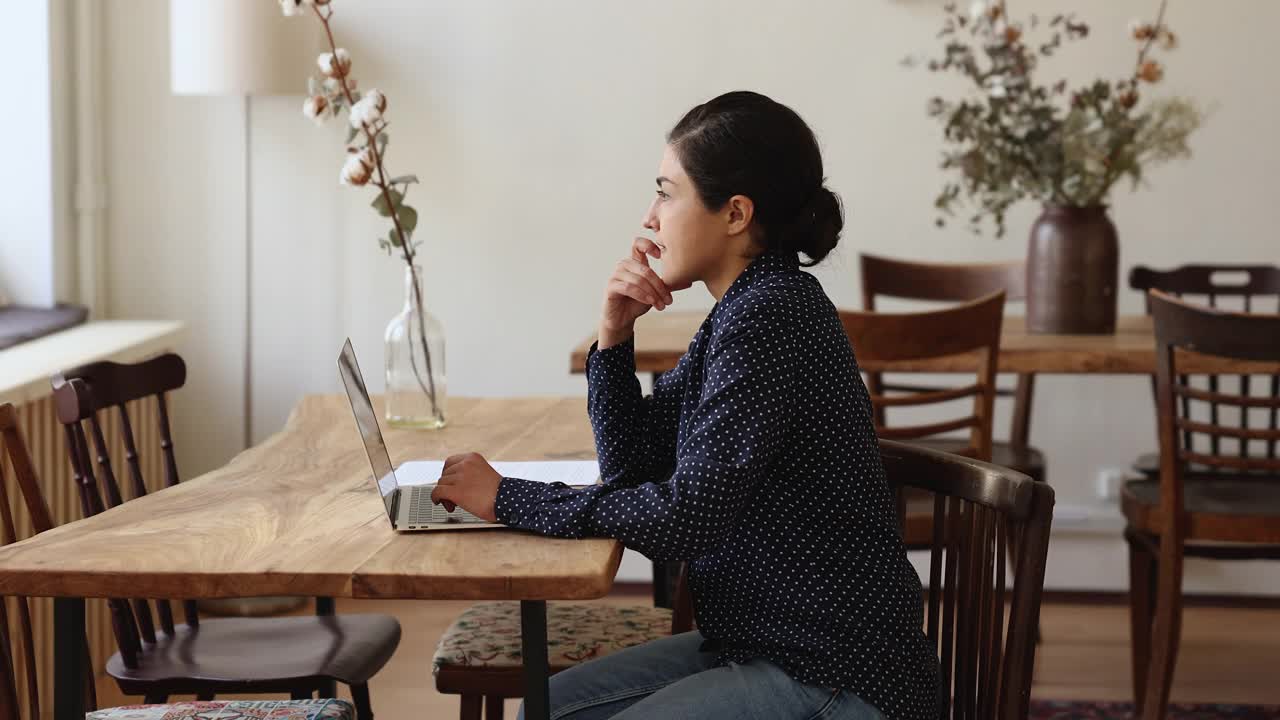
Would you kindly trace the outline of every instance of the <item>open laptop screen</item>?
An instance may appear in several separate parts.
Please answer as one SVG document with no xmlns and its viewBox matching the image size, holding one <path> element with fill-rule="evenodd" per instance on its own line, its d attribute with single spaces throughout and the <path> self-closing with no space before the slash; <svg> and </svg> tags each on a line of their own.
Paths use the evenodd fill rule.
<svg viewBox="0 0 1280 720">
<path fill-rule="evenodd" d="M 392 463 L 378 424 L 376 413 L 373 407 L 357 362 L 351 342 L 347 339 L 338 360 L 339 371 L 352 408 L 353 414 L 372 468 L 389 515 L 392 507 L 392 495 L 397 487 Z"/>
</svg>

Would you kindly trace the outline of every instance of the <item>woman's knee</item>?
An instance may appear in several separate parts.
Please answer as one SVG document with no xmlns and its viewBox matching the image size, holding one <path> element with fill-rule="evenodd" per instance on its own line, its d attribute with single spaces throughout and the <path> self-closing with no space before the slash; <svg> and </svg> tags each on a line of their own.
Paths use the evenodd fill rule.
<svg viewBox="0 0 1280 720">
<path fill-rule="evenodd" d="M 571 667 L 552 676 L 549 681 L 550 703 L 553 718 L 580 720 L 607 716 L 677 680 L 705 669 L 714 660 L 714 654 L 700 652 L 701 636 L 696 632 L 659 639 Z M 523 718 L 523 703 L 518 717 Z"/>
</svg>

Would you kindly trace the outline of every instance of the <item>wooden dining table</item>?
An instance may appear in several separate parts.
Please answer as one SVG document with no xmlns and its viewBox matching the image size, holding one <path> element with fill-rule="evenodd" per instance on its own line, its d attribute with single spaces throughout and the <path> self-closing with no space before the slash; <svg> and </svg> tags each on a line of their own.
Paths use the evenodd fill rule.
<svg viewBox="0 0 1280 720">
<path fill-rule="evenodd" d="M 390 527 L 345 396 L 308 396 L 299 403 L 282 431 L 239 455 L 222 468 L 85 519 L 60 526 L 22 542 L 0 548 L 0 594 L 55 598 L 55 719 L 84 719 L 84 597 L 123 597 L 196 599 L 285 595 L 347 598 L 520 600 L 528 718 L 548 718 L 546 601 L 594 599 L 609 593 L 623 550 L 618 542 L 605 539 L 564 540 L 504 529 L 460 532 L 397 533 Z M 386 430 L 385 436 L 394 461 L 441 458 L 473 450 L 492 460 L 594 459 L 594 445 L 583 398 L 450 399 L 449 426 L 439 431 Z"/>
<path fill-rule="evenodd" d="M 1116 333 L 1103 335 L 1068 335 L 1032 333 L 1027 330 L 1024 317 L 1010 316 L 1004 319 L 999 357 L 999 373 L 1026 374 L 1153 374 L 1155 370 L 1155 340 L 1152 322 L 1147 315 L 1118 317 Z M 637 321 L 635 331 L 635 365 L 638 373 L 660 373 L 674 368 L 706 316 L 706 312 L 663 312 L 648 312 Z M 976 371 L 979 360 L 978 352 L 947 357 L 885 363 L 859 362 L 863 371 L 894 371 L 955 373 Z M 1237 374 L 1242 373 L 1271 374 L 1278 371 L 1274 364 L 1254 363 L 1188 353 L 1188 360 L 1179 364 L 1189 373 Z M 588 351 L 595 340 L 593 335 L 579 343 L 570 353 L 570 371 L 583 374 Z"/>
</svg>

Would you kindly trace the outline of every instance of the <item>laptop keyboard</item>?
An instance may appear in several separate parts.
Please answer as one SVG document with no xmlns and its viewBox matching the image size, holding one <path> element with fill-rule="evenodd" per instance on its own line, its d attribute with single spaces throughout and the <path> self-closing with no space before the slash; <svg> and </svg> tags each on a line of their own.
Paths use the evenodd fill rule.
<svg viewBox="0 0 1280 720">
<path fill-rule="evenodd" d="M 446 510 L 443 505 L 437 505 L 433 504 L 430 497 L 434 486 L 415 486 L 409 494 L 409 505 L 407 519 L 408 524 L 412 527 L 419 527 L 427 524 L 480 523 L 486 521 L 458 507 L 451 513 Z"/>
</svg>

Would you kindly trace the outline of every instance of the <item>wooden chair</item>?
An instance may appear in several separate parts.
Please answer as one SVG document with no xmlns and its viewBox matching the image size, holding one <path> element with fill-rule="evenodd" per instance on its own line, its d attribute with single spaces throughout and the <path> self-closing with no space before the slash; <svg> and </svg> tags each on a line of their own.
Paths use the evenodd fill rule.
<svg viewBox="0 0 1280 720">
<path fill-rule="evenodd" d="M 475 604 L 455 620 L 439 642 L 433 661 L 436 688 L 440 693 L 461 695 L 460 720 L 479 720 L 483 709 L 486 720 L 502 720 L 504 699 L 524 697 L 524 681 L 520 629 L 519 603 L 511 602 L 490 602 Z M 687 585 L 687 565 L 677 562 L 678 571 L 673 608 L 572 603 L 548 603 L 548 637 L 550 673 L 554 674 L 591 659 L 668 635 L 691 631 L 694 627 L 691 597 Z"/>
<path fill-rule="evenodd" d="M 49 715 L 47 707 L 43 716 L 38 689 L 38 664 L 31 609 L 27 597 L 0 597 L 0 720 L 41 720 Z M 50 529 L 54 524 L 17 423 L 16 412 L 11 404 L 0 405 L 0 433 L 3 437 L 4 451 L 16 482 L 17 495 L 13 494 L 8 478 L 0 470 L 0 546 L 19 540 L 20 528 L 29 527 L 32 535 Z M 234 703 L 226 703 L 217 713 L 206 703 L 199 706 L 190 704 L 157 706 L 146 709 L 107 709 L 90 712 L 86 720 L 107 720 L 114 718 L 137 720 L 178 720 L 216 715 L 230 719 L 239 717 L 234 711 Z M 305 720 L 353 720 L 355 710 L 348 702 L 324 701 L 257 703 L 254 710 L 264 717 L 272 711 Z M 84 674 L 88 681 L 84 690 L 87 707 L 96 708 L 92 669 Z M 25 521 L 15 511 L 17 496 L 28 509 Z"/>
<path fill-rule="evenodd" d="M 1235 313 L 1194 306 L 1155 290 L 1149 296 L 1156 337 L 1156 386 L 1160 456 L 1159 478 L 1129 481 L 1120 492 L 1130 556 L 1130 599 L 1136 716 L 1151 720 L 1165 717 L 1181 629 L 1181 589 L 1183 558 L 1189 556 L 1219 559 L 1280 559 L 1280 460 L 1275 453 L 1280 434 L 1277 424 L 1280 398 L 1273 384 L 1269 395 L 1249 394 L 1247 385 L 1236 394 L 1194 387 L 1179 367 L 1183 351 L 1235 359 L 1280 364 L 1280 315 Z M 1267 428 L 1222 423 L 1215 412 L 1207 421 L 1200 412 L 1205 404 L 1237 408 L 1246 419 L 1251 411 L 1270 417 Z M 1191 473 L 1188 467 L 1209 467 L 1213 473 Z M 1264 445 L 1263 452 L 1249 452 L 1253 443 Z"/>
<path fill-rule="evenodd" d="M 881 440 L 881 453 L 889 481 L 899 487 L 909 487 L 932 494 L 932 530 L 925 627 L 928 638 L 939 648 L 942 686 L 950 700 L 942 716 L 945 720 L 1020 720 L 1028 716 L 1035 655 L 1035 639 L 1044 581 L 1054 495 L 1051 487 L 1010 469 L 906 443 Z M 1011 585 L 1006 586 L 1005 561 L 1008 537 L 1020 547 Z M 1006 630 L 1005 601 L 1010 602 Z"/>
<path fill-rule="evenodd" d="M 310 698 L 317 691 L 326 697 L 336 697 L 335 681 L 349 684 L 360 720 L 372 718 L 367 682 L 392 656 L 401 637 L 397 619 L 383 615 L 335 615 L 331 598 L 316 598 L 316 616 L 200 620 L 194 600 L 182 602 L 186 625 L 176 626 L 168 600 L 155 600 L 157 624 L 146 599 L 108 601 L 119 650 L 105 666 L 125 694 L 146 696 L 148 702 L 162 702 L 171 694 L 194 694 L 207 700 L 224 693 L 288 693 L 296 699 Z M 84 516 L 92 516 L 125 502 L 98 414 L 114 408 L 119 412 L 129 486 L 134 500 L 147 491 L 126 403 L 151 397 L 157 404 L 166 488 L 178 484 L 179 478 L 170 431 L 166 394 L 185 385 L 186 367 L 179 355 L 167 354 L 132 366 L 101 362 L 71 370 L 53 379 L 56 413 L 66 432 L 67 444 Z"/>
<path fill-rule="evenodd" d="M 992 414 L 1004 300 L 1002 291 L 977 300 L 938 311 L 900 314 L 851 311 L 840 311 L 840 317 L 860 364 L 917 360 L 976 352 L 981 359 L 974 383 L 954 388 L 914 388 L 895 393 L 881 385 L 871 392 L 872 407 L 877 411 L 876 430 L 880 438 L 915 442 L 947 433 L 968 429 L 968 441 L 947 441 L 945 451 L 986 461 L 990 460 L 992 453 Z M 932 499 L 921 494 L 901 492 L 898 499 L 900 516 L 904 524 L 904 540 L 911 549 L 927 548 L 932 538 Z M 883 423 L 885 409 L 933 405 L 971 398 L 970 411 L 960 418 L 913 425 L 887 425 Z"/>
<path fill-rule="evenodd" d="M 1208 265 L 1184 265 L 1171 270 L 1158 270 L 1139 265 L 1131 271 L 1129 279 L 1130 287 L 1143 293 L 1147 313 L 1151 313 L 1151 301 L 1147 291 L 1157 290 L 1176 297 L 1204 302 L 1211 308 L 1233 309 L 1248 312 L 1280 312 L 1280 265 Z M 1133 468 L 1150 479 L 1159 478 L 1160 453 L 1146 453 L 1136 459 Z M 1252 378 L 1246 374 L 1237 378 L 1242 394 L 1248 395 Z M 1206 380 L 1209 392 L 1217 392 L 1222 378 L 1210 374 Z M 1274 376 L 1269 379 L 1272 397 L 1280 396 L 1280 377 Z M 1220 407 L 1216 403 L 1210 403 L 1210 420 L 1216 424 Z M 1220 441 L 1217 436 L 1211 436 L 1210 441 L 1216 453 Z M 1213 468 L 1193 467 L 1193 472 L 1212 473 Z M 1191 399 L 1183 399 L 1183 413 Z M 1153 376 L 1152 387 L 1154 393 L 1156 386 Z"/>
<path fill-rule="evenodd" d="M 913 300 L 952 302 L 967 302 L 994 292 L 1003 291 L 1007 302 L 1024 301 L 1026 296 L 1026 278 L 1025 263 L 1021 261 L 985 263 L 934 263 L 897 260 L 863 253 L 860 258 L 864 310 L 875 311 L 877 297 L 891 297 Z M 1029 444 L 1029 431 L 1035 376 L 1029 373 L 1020 373 L 1014 390 L 996 389 L 997 397 L 1014 396 L 1014 404 L 1009 440 L 992 442 L 991 462 L 1014 469 L 1039 481 L 1046 481 L 1046 463 L 1042 452 Z M 896 391 L 926 391 L 932 389 L 916 385 L 886 384 L 881 373 L 868 373 L 868 387 L 875 394 Z M 954 443 L 930 439 L 922 444 L 938 449 L 953 450 Z M 885 424 L 884 408 L 876 408 L 878 422 Z"/>
</svg>

